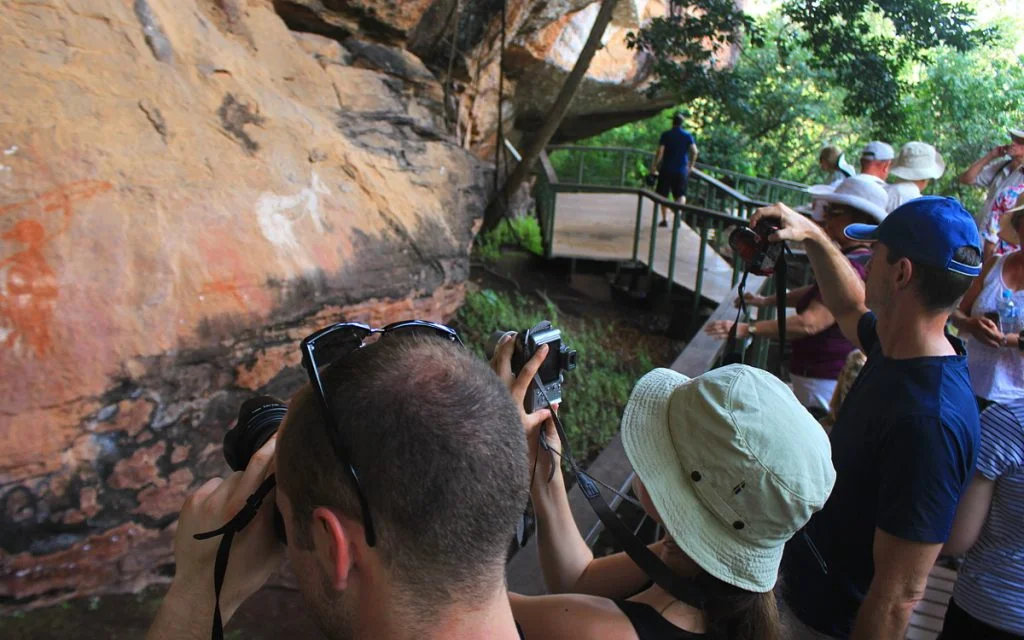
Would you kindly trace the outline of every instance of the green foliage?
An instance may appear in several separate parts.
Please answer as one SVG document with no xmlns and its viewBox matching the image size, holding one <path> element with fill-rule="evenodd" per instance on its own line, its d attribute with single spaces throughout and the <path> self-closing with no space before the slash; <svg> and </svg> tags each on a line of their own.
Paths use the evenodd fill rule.
<svg viewBox="0 0 1024 640">
<path fill-rule="evenodd" d="M 480 357 L 484 357 L 484 348 L 492 332 L 499 330 L 521 330 L 531 327 L 542 320 L 549 320 L 562 331 L 564 343 L 578 350 L 579 369 L 566 375 L 563 403 L 560 412 L 574 454 L 582 460 L 600 451 L 618 430 L 620 416 L 634 384 L 640 376 L 653 368 L 652 360 L 644 350 L 623 351 L 614 325 L 560 317 L 552 303 L 541 304 L 521 295 L 501 293 L 487 289 L 469 293 L 454 323 L 465 343 Z"/>
<path fill-rule="evenodd" d="M 496 227 L 477 236 L 474 247 L 474 255 L 481 259 L 491 261 L 497 260 L 500 256 L 502 247 L 509 246 L 518 246 L 537 255 L 544 255 L 542 237 L 538 220 L 534 214 L 510 219 L 504 217 Z"/>
</svg>

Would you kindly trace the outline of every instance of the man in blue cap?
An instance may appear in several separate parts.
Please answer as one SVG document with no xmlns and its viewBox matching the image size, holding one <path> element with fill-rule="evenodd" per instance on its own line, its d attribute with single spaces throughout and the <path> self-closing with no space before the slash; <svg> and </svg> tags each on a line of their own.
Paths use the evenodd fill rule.
<svg viewBox="0 0 1024 640">
<path fill-rule="evenodd" d="M 846 337 L 868 354 L 866 365 L 846 398 L 830 437 L 837 481 L 828 503 L 787 546 L 783 563 L 786 603 L 794 621 L 794 638 L 903 639 L 914 606 L 924 594 L 928 574 L 949 534 L 960 495 L 972 474 L 979 435 L 979 416 L 971 388 L 962 343 L 945 332 L 946 320 L 981 269 L 981 243 L 974 220 L 955 199 L 924 196 L 900 206 L 878 225 L 852 225 L 845 230 L 850 238 L 874 242 L 874 255 L 867 268 L 866 285 L 818 225 L 781 204 L 759 209 L 750 224 L 766 219 L 781 226 L 771 239 L 803 242 L 826 303 Z"/>
</svg>

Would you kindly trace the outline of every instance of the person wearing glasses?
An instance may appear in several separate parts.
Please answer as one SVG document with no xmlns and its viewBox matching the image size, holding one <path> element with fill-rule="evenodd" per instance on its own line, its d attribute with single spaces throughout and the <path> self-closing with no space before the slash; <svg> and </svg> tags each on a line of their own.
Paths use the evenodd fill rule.
<svg viewBox="0 0 1024 640">
<path fill-rule="evenodd" d="M 693 602 L 681 601 L 654 583 L 625 552 L 596 559 L 574 522 L 558 460 L 561 449 L 553 421 L 546 416 L 523 416 L 530 458 L 531 495 L 537 522 L 538 552 L 549 596 L 510 595 L 513 611 L 528 640 L 571 638 L 578 640 L 672 640 L 694 638 L 741 640 L 781 640 L 783 632 L 774 595 L 784 544 L 825 503 L 835 479 L 827 435 L 782 382 L 768 372 L 743 365 L 729 365 L 692 379 L 669 369 L 656 369 L 639 379 L 624 410 L 621 425 L 622 445 L 635 473 L 633 488 L 642 509 L 665 529 L 667 536 L 649 547 L 679 580 L 684 580 L 701 596 Z M 512 347 L 510 340 L 497 350 L 491 364 L 510 387 L 515 402 L 522 403 L 533 375 L 514 376 L 510 367 Z M 539 450 L 541 438 L 555 454 Z"/>
<path fill-rule="evenodd" d="M 245 471 L 209 480 L 187 499 L 181 511 L 175 538 L 176 574 L 148 636 L 151 640 L 208 638 L 218 607 L 223 624 L 288 559 L 313 619 L 328 638 L 514 640 L 520 637 L 505 590 L 505 556 L 527 497 L 527 453 L 520 413 L 503 384 L 487 365 L 462 347 L 452 329 L 428 323 L 401 323 L 379 331 L 355 324 L 334 325 L 302 341 L 302 357 L 310 382 L 293 395 L 278 433 L 255 454 Z M 219 600 L 214 585 L 218 545 L 215 540 L 196 541 L 193 536 L 228 523 L 272 473 L 278 483 L 249 524 L 235 534 Z M 274 533 L 274 506 L 283 515 L 285 544 Z M 551 415 L 544 410 L 533 417 L 541 421 Z"/>
<path fill-rule="evenodd" d="M 795 307 L 796 314 L 787 317 L 786 336 L 793 348 L 789 365 L 792 387 L 797 399 L 818 418 L 828 414 L 839 376 L 854 346 L 843 334 L 833 315 L 823 301 L 821 288 L 816 283 L 788 291 L 787 304 Z M 871 258 L 870 244 L 847 237 L 843 232 L 846 227 L 855 223 L 878 224 L 887 216 L 887 194 L 876 176 L 857 175 L 845 179 L 836 186 L 818 185 L 810 187 L 809 192 L 824 205 L 812 215 L 824 229 L 830 240 L 838 246 L 861 278 L 865 278 L 867 261 Z M 738 324 L 736 336 L 741 339 L 756 336 L 779 339 L 776 319 Z M 732 321 L 724 320 L 708 323 L 705 330 L 708 334 L 721 338 L 727 337 L 733 325 Z M 753 307 L 772 306 L 776 298 L 748 294 L 745 298 L 746 304 Z"/>
</svg>

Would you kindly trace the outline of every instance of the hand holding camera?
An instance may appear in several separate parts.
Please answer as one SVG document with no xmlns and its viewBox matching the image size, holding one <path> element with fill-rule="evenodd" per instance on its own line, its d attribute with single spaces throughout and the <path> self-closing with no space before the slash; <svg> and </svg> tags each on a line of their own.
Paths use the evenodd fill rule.
<svg viewBox="0 0 1024 640">
<path fill-rule="evenodd" d="M 201 631 L 206 632 L 213 616 L 214 594 L 213 574 L 220 539 L 196 540 L 193 535 L 219 528 L 243 508 L 248 498 L 274 470 L 274 457 L 276 438 L 268 437 L 257 452 L 251 452 L 243 471 L 236 471 L 224 479 L 214 478 L 206 482 L 186 500 L 181 511 L 174 541 L 176 568 L 174 581 L 160 614 L 178 618 L 177 625 L 185 624 L 182 620 L 201 622 Z M 253 521 L 235 536 L 232 547 L 233 562 L 229 562 L 221 594 L 221 610 L 225 620 L 229 619 L 240 604 L 259 589 L 280 566 L 284 558 L 285 548 L 275 536 L 274 515 L 276 511 L 273 492 L 265 501 Z M 176 606 L 184 611 L 173 611 Z"/>
<path fill-rule="evenodd" d="M 787 241 L 802 242 L 808 240 L 820 240 L 830 242 L 821 227 L 811 219 L 798 213 L 783 203 L 780 203 L 758 209 L 750 221 L 750 228 L 757 230 L 766 222 L 772 227 L 772 231 L 766 240 L 771 243 L 779 243 Z"/>
</svg>

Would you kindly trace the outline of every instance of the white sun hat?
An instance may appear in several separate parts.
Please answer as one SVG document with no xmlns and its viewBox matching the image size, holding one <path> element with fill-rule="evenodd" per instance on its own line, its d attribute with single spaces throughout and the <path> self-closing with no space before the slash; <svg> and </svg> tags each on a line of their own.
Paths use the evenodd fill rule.
<svg viewBox="0 0 1024 640">
<path fill-rule="evenodd" d="M 669 369 L 655 369 L 638 382 L 623 413 L 621 433 L 625 452 L 674 543 L 707 573 L 729 584 L 753 592 L 766 593 L 775 587 L 785 544 L 824 505 L 836 480 L 828 436 L 783 382 L 770 373 L 744 365 L 727 365 L 692 379 Z"/>
<path fill-rule="evenodd" d="M 932 145 L 918 141 L 913 141 L 904 144 L 890 170 L 890 174 L 901 179 L 911 181 L 940 178 L 944 173 L 946 166 L 941 154 Z"/>
<path fill-rule="evenodd" d="M 1024 141 L 1024 129 L 1016 128 L 1011 128 L 1007 130 L 1010 136 L 1010 137 Z"/>
<path fill-rule="evenodd" d="M 872 176 L 858 174 L 845 179 L 835 186 L 829 185 L 813 185 L 806 190 L 816 199 L 831 203 L 844 204 L 867 214 L 880 223 L 887 215 L 886 206 L 888 202 L 888 196 L 883 186 Z"/>
</svg>

